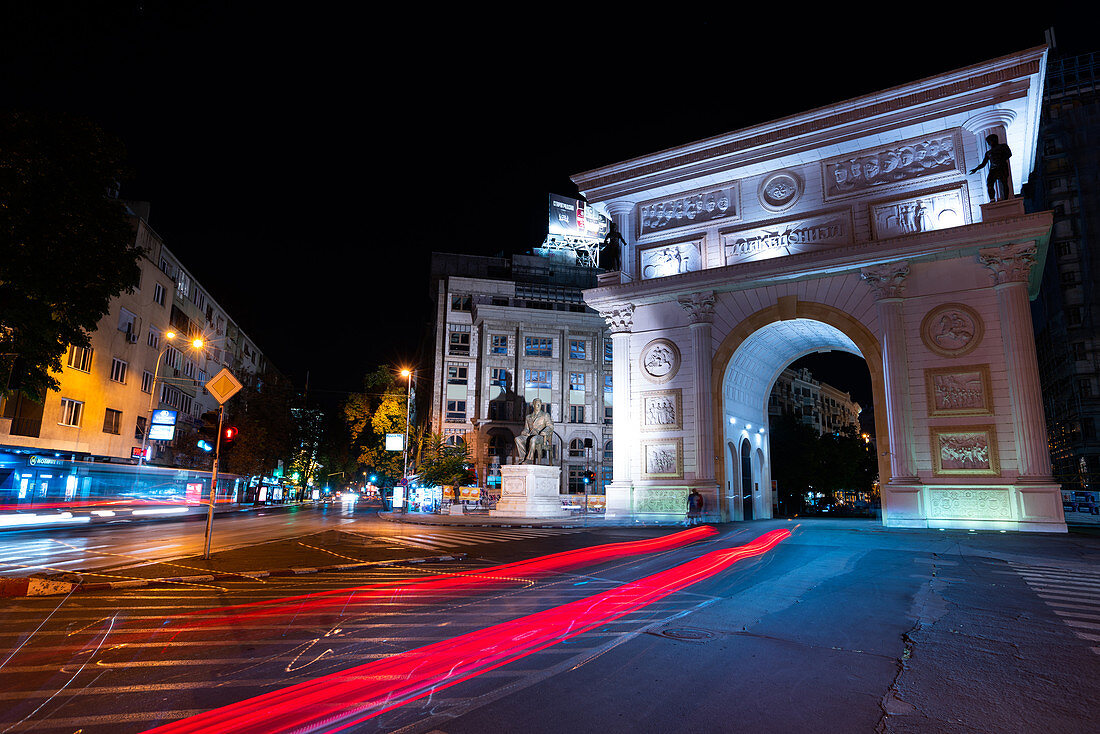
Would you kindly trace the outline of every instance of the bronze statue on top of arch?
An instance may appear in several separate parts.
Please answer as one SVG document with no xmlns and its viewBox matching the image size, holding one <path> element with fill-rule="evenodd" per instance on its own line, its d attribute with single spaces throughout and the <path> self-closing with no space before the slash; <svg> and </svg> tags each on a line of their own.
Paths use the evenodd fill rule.
<svg viewBox="0 0 1100 734">
<path fill-rule="evenodd" d="M 990 202 L 1001 201 L 1011 198 L 1009 159 L 1012 153 L 1007 143 L 1001 143 L 996 134 L 989 134 L 985 139 L 989 148 L 981 162 L 968 173 L 972 175 L 988 164 L 989 170 L 986 180 L 988 197 Z"/>
</svg>

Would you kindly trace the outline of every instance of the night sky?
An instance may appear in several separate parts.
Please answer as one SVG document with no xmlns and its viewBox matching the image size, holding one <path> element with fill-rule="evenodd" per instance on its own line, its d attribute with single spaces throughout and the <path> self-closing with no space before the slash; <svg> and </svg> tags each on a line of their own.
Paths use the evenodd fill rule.
<svg viewBox="0 0 1100 734">
<path fill-rule="evenodd" d="M 544 237 L 548 192 L 576 195 L 570 174 L 824 105 L 1042 44 L 1046 27 L 1054 25 L 1060 53 L 1092 52 L 1085 19 L 1056 10 L 1020 17 L 993 12 L 995 22 L 940 4 L 913 6 L 902 17 L 882 8 L 866 21 L 793 12 L 769 3 L 769 15 L 714 10 L 707 4 L 599 14 L 581 5 L 529 5 L 525 18 L 417 5 L 415 11 L 343 8 L 345 4 L 186 2 L 23 3 L 6 5 L 0 20 L 0 98 L 12 108 L 70 112 L 90 117 L 126 143 L 135 175 L 122 186 L 122 198 L 150 201 L 152 226 L 280 369 L 302 386 L 308 370 L 311 394 L 337 396 L 359 387 L 364 372 L 382 363 L 430 362 L 424 333 L 431 314 L 427 260 L 431 250 L 489 254 L 527 251 Z"/>
</svg>

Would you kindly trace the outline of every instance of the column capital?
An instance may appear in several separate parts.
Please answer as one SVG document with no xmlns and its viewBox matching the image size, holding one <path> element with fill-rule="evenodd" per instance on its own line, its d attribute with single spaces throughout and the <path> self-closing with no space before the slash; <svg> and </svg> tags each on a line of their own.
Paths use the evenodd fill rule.
<svg viewBox="0 0 1100 734">
<path fill-rule="evenodd" d="M 861 278 L 875 293 L 876 299 L 900 298 L 904 289 L 905 281 L 910 271 L 908 262 L 903 261 L 861 269 Z"/>
<path fill-rule="evenodd" d="M 1016 118 L 1016 113 L 1010 109 L 997 109 L 984 111 L 966 120 L 961 126 L 966 130 L 976 135 L 997 127 L 1007 128 Z"/>
<path fill-rule="evenodd" d="M 608 214 L 614 217 L 630 214 L 637 202 L 626 200 L 615 200 L 604 203 L 604 207 Z"/>
<path fill-rule="evenodd" d="M 1037 248 L 1035 243 L 1030 242 L 990 248 L 981 249 L 978 256 L 981 263 L 991 270 L 996 285 L 1014 282 L 1027 282 L 1029 278 L 1031 269 L 1036 261 Z"/>
<path fill-rule="evenodd" d="M 712 291 L 706 291 L 678 297 L 679 305 L 688 313 L 689 324 L 706 323 L 712 323 L 714 318 L 714 308 L 716 300 L 716 294 Z"/>
<path fill-rule="evenodd" d="M 612 334 L 621 333 L 628 333 L 632 330 L 633 322 L 634 304 L 628 303 L 611 306 L 600 311 L 600 315 L 606 322 Z"/>
</svg>

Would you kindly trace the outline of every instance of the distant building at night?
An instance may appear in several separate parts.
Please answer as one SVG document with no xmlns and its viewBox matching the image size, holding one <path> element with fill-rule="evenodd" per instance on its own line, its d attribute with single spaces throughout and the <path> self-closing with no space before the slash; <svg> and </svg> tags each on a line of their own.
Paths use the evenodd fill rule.
<svg viewBox="0 0 1100 734">
<path fill-rule="evenodd" d="M 430 428 L 451 443 L 466 443 L 476 466 L 479 486 L 500 490 L 500 465 L 512 463 L 515 437 L 522 431 L 528 404 L 537 397 L 544 401 L 556 425 L 551 463 L 562 467 L 562 493 L 584 493 L 583 473 L 594 471 L 596 480 L 589 492 L 600 492 L 611 479 L 611 343 L 604 320 L 584 304 L 580 291 L 595 284 L 597 269 L 571 263 L 551 252 L 541 254 L 494 257 L 433 253 L 431 268 L 432 293 L 436 301 L 434 356 L 430 410 Z"/>
<path fill-rule="evenodd" d="M 1045 410 L 1055 480 L 1061 483 L 1068 508 L 1088 505 L 1088 511 L 1100 501 L 1100 321 L 1100 291 L 1096 280 L 1100 271 L 1092 269 L 1100 253 L 1100 53 L 1071 57 L 1052 57 L 1048 63 L 1035 171 L 1031 179 L 1031 211 L 1053 210 L 1054 222 L 1040 294 L 1032 305 Z M 1069 522 L 1083 517 L 1077 512 L 1066 515 Z"/>
<path fill-rule="evenodd" d="M 850 394 L 813 378 L 810 370 L 804 368 L 796 370 L 787 367 L 776 379 L 769 401 L 769 416 L 790 415 L 811 426 L 820 434 L 848 429 L 858 432 L 860 427 L 859 417 L 861 412 L 861 406 L 851 398 Z"/>
<path fill-rule="evenodd" d="M 92 334 L 90 348 L 70 347 L 62 362 L 59 390 L 48 392 L 42 405 L 17 394 L 0 403 L 0 491 L 17 491 L 13 471 L 28 465 L 29 456 L 47 469 L 22 475 L 40 496 L 57 494 L 52 483 L 64 482 L 66 472 L 48 469 L 50 462 L 98 462 L 130 464 L 137 461 L 153 408 L 177 411 L 176 438 L 168 442 L 149 437 L 150 463 L 172 465 L 182 430 L 196 428 L 200 414 L 217 408 L 217 402 L 202 386 L 225 366 L 245 385 L 254 384 L 269 367 L 263 353 L 174 255 L 147 222 L 148 205 L 135 203 L 128 205 L 137 243 L 144 253 L 139 262 L 141 276 L 135 291 L 116 297 Z M 191 348 L 192 339 L 201 336 L 206 342 L 202 349 Z M 170 342 L 168 332 L 178 335 Z"/>
</svg>

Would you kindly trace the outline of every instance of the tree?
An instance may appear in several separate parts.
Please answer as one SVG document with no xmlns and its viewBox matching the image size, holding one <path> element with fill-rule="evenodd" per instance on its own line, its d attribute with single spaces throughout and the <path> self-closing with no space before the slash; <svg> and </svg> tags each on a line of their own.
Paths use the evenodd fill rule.
<svg viewBox="0 0 1100 734">
<path fill-rule="evenodd" d="M 245 475 L 269 474 L 277 465 L 280 459 L 289 461 L 295 449 L 296 430 L 291 414 L 291 404 L 294 397 L 293 387 L 288 379 L 274 372 L 268 372 L 253 386 L 247 386 L 227 402 L 224 424 L 236 426 L 240 432 L 230 448 L 223 445 L 221 469 L 229 473 Z"/>
<path fill-rule="evenodd" d="M 393 372 L 389 367 L 383 366 L 364 376 L 364 392 L 351 394 L 344 405 L 344 412 L 353 444 L 358 450 L 359 463 L 393 479 L 401 477 L 404 469 L 404 452 L 385 451 L 385 434 L 390 433 L 404 433 L 406 425 L 406 411 L 407 399 L 405 390 L 397 381 Z"/>
<path fill-rule="evenodd" d="M 89 346 L 89 334 L 109 309 L 111 300 L 138 284 L 140 252 L 122 203 L 109 195 L 126 175 L 123 147 L 92 123 L 74 118 L 7 113 L 0 117 L 0 365 L 0 394 L 7 395 L 18 389 L 41 403 L 47 390 L 57 390 L 62 357 L 70 345 Z"/>
<path fill-rule="evenodd" d="M 838 490 L 854 490 L 871 492 L 877 476 L 877 462 L 874 453 L 870 451 L 854 429 L 818 435 L 815 429 L 789 414 L 771 420 L 770 452 L 772 457 L 772 476 L 777 484 L 781 507 L 786 514 L 800 514 L 806 512 L 805 497 L 808 490 L 824 494 L 824 504 L 832 504 Z"/>
<path fill-rule="evenodd" d="M 458 500 L 458 487 L 477 480 L 469 465 L 470 461 L 466 444 L 447 445 L 441 435 L 431 434 L 425 440 L 418 466 L 418 476 L 421 484 L 431 486 L 453 487 L 453 498 Z"/>
</svg>

